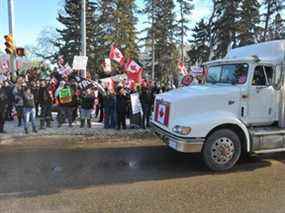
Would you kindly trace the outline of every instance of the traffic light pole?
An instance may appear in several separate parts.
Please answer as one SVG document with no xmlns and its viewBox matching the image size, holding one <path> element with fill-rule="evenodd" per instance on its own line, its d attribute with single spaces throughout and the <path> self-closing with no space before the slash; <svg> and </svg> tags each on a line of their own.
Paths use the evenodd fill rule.
<svg viewBox="0 0 285 213">
<path fill-rule="evenodd" d="M 9 29 L 9 35 L 10 33 L 13 37 L 14 40 L 14 32 L 15 24 L 14 7 L 14 0 L 8 0 L 8 7 Z M 12 77 L 15 77 L 16 75 L 16 69 L 15 62 L 16 58 L 15 53 L 10 55 L 10 72 L 12 73 Z"/>
<path fill-rule="evenodd" d="M 81 54 L 82 56 L 86 56 L 86 45 L 87 47 L 86 42 L 86 0 L 81 0 Z M 86 78 L 86 68 L 82 73 L 82 77 Z"/>
<path fill-rule="evenodd" d="M 154 10 L 155 3 L 154 5 L 154 0 L 152 0 L 152 24 L 151 28 L 152 27 L 151 31 L 152 37 L 152 72 L 151 77 L 152 75 L 152 80 L 155 81 L 155 41 L 154 26 L 154 12 L 155 8 Z"/>
</svg>

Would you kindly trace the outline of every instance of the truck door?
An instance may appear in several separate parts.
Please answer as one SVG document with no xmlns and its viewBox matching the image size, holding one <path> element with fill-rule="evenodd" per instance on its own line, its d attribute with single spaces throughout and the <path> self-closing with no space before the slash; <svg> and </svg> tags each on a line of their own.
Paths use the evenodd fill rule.
<svg viewBox="0 0 285 213">
<path fill-rule="evenodd" d="M 275 108 L 273 108 L 275 100 L 276 94 L 275 96 L 275 91 L 272 85 L 273 77 L 273 67 L 269 66 L 256 66 L 254 72 L 252 83 L 249 90 L 248 123 L 255 125 L 259 125 L 268 124 L 274 122 L 275 114 Z"/>
</svg>

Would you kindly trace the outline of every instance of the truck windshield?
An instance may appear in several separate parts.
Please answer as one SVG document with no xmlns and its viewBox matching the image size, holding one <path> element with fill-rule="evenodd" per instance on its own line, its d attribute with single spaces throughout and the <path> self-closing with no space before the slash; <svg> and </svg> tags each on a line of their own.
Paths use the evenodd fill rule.
<svg viewBox="0 0 285 213">
<path fill-rule="evenodd" d="M 248 74 L 248 70 L 249 66 L 250 65 L 242 63 L 244 64 L 230 64 L 214 66 L 209 66 L 208 71 L 207 79 L 207 83 L 223 83 L 238 84 L 242 84 L 246 83 Z"/>
</svg>

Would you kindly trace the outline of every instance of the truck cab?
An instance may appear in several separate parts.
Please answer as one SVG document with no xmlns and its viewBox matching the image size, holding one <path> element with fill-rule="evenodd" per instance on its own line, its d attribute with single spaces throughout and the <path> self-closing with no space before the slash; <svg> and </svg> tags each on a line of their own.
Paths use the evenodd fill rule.
<svg viewBox="0 0 285 213">
<path fill-rule="evenodd" d="M 285 94 L 284 90 L 285 54 L 285 40 L 251 45 L 231 50 L 224 59 L 212 61 L 205 63 L 208 71 L 206 84 L 185 87 L 165 93 L 156 96 L 152 121 L 154 132 L 170 147 L 181 152 L 201 152 L 205 163 L 213 171 L 223 171 L 232 168 L 243 154 L 254 154 L 285 151 Z"/>
</svg>

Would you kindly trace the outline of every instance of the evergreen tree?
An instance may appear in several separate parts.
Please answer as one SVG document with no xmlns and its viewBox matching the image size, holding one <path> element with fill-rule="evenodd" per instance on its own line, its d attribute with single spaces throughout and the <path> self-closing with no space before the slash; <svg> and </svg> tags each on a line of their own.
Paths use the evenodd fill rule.
<svg viewBox="0 0 285 213">
<path fill-rule="evenodd" d="M 157 19 L 158 21 L 159 19 L 159 12 L 160 10 L 159 5 L 160 1 L 158 0 L 144 0 L 144 7 L 142 11 L 140 11 L 140 15 L 146 14 L 147 16 L 147 20 L 143 23 L 149 25 L 139 33 L 145 33 L 146 35 L 145 37 L 141 39 L 144 43 L 145 52 L 144 57 L 144 62 L 146 70 L 150 75 L 150 71 L 152 71 L 152 67 L 154 66 L 155 70 L 155 74 L 157 70 L 156 61 L 156 51 L 155 49 L 156 39 L 158 36 L 158 32 L 156 29 L 156 25 L 158 25 Z"/>
<path fill-rule="evenodd" d="M 285 20 L 283 20 L 281 15 L 279 14 L 277 14 L 275 18 L 275 27 L 273 33 L 274 31 L 274 39 L 285 39 Z"/>
<path fill-rule="evenodd" d="M 137 41 L 135 25 L 137 23 L 137 19 L 134 14 L 136 9 L 135 0 L 117 0 L 117 6 L 114 14 L 115 18 L 115 30 L 116 28 L 115 37 L 115 41 L 118 46 L 122 48 L 124 53 L 125 57 L 134 59 L 138 59 L 138 47 L 136 41 Z"/>
<path fill-rule="evenodd" d="M 107 57 L 110 47 L 115 41 L 115 35 L 116 31 L 115 26 L 115 22 L 116 20 L 114 15 L 115 13 L 116 5 L 116 1 L 114 0 L 100 0 L 98 4 L 98 11 L 99 11 L 97 23 L 99 24 L 100 28 L 100 33 L 98 33 L 98 39 L 100 43 L 101 47 L 102 50 L 103 48 L 106 52 L 105 56 Z"/>
<path fill-rule="evenodd" d="M 106 77 L 106 74 L 105 74 L 101 65 L 104 59 L 108 57 L 110 49 L 112 44 L 115 43 L 115 35 L 116 31 L 115 24 L 115 15 L 114 17 L 116 6 L 116 0 L 98 0 L 97 2 L 98 6 L 97 15 L 98 16 L 97 23 L 99 27 L 98 31 L 96 33 L 96 38 L 95 38 L 97 45 L 96 43 L 95 49 L 97 57 L 95 59 L 96 66 L 97 70 L 97 72 L 100 76 L 101 77 Z"/>
<path fill-rule="evenodd" d="M 135 8 L 136 8 L 134 0 L 100 0 L 98 3 L 99 7 L 98 11 L 99 11 L 98 15 L 99 17 L 97 22 L 100 27 L 100 31 L 97 32 L 97 36 L 96 38 L 98 45 L 96 49 L 97 54 L 96 61 L 101 76 L 105 75 L 100 64 L 104 58 L 107 58 L 112 44 L 117 45 L 119 49 L 121 49 L 126 57 L 129 57 L 134 59 L 138 59 L 138 48 L 136 42 L 136 36 L 135 25 L 137 20 L 135 17 Z M 114 70 L 120 70 L 122 71 L 120 66 L 114 63 L 113 65 Z"/>
<path fill-rule="evenodd" d="M 213 7 L 212 8 L 212 12 L 208 22 L 208 26 L 207 31 L 209 35 L 209 51 L 210 49 L 209 57 L 209 61 L 213 59 L 214 57 L 214 52 L 216 36 L 215 28 L 215 24 L 217 13 L 220 3 L 218 0 L 212 0 Z"/>
<path fill-rule="evenodd" d="M 174 42 L 175 26 L 175 19 L 174 10 L 175 6 L 173 0 L 165 0 L 161 1 L 157 4 L 158 6 L 158 14 L 154 23 L 155 29 L 156 44 L 155 45 L 157 64 L 157 69 L 156 71 L 158 79 L 164 79 L 165 81 L 169 80 L 169 77 L 173 77 L 177 70 L 177 48 Z"/>
<path fill-rule="evenodd" d="M 63 28 L 57 29 L 59 36 L 58 42 L 55 45 L 60 49 L 57 55 L 63 55 L 67 63 L 71 65 L 73 61 L 73 57 L 80 54 L 80 46 L 81 48 L 80 41 L 81 37 L 80 34 L 81 12 L 81 4 L 76 0 L 65 0 L 64 10 L 59 12 L 57 19 L 63 26 Z M 94 55 L 95 33 L 97 30 L 95 21 L 96 17 L 95 16 L 96 4 L 87 0 L 86 13 L 86 28 L 87 40 L 86 38 L 87 44 L 87 55 L 89 58 L 88 67 L 91 71 L 95 69 L 94 65 L 92 62 L 95 56 Z"/>
<path fill-rule="evenodd" d="M 193 3 L 192 5 L 193 0 L 177 0 L 177 2 L 179 6 L 180 17 L 179 18 L 177 28 L 177 34 L 179 37 L 180 42 L 181 46 L 181 56 L 183 63 L 184 61 L 184 42 L 186 35 L 187 37 L 187 32 L 189 29 L 190 28 L 186 25 L 189 23 L 189 16 L 194 7 Z"/>
<path fill-rule="evenodd" d="M 148 58 L 152 58 L 152 41 L 154 42 L 155 56 L 155 78 L 159 80 L 163 80 L 167 81 L 169 77 L 173 77 L 174 74 L 177 69 L 177 62 L 178 54 L 176 45 L 174 40 L 176 27 L 175 26 L 175 19 L 174 10 L 175 6 L 173 0 L 166 0 L 162 1 L 156 0 L 145 0 L 145 7 L 143 12 L 146 13 L 151 21 L 149 24 L 150 25 L 147 29 L 146 46 L 147 49 L 151 49 L 149 52 L 150 54 Z"/>
<path fill-rule="evenodd" d="M 265 12 L 262 15 L 264 19 L 264 21 L 263 19 L 264 25 L 263 36 L 262 41 L 273 40 L 278 38 L 275 38 L 275 35 L 281 33 L 279 32 L 275 32 L 280 26 L 283 22 L 281 18 L 280 20 L 279 17 L 281 17 L 281 13 L 285 6 L 285 2 L 282 0 L 263 0 L 262 4 Z"/>
<path fill-rule="evenodd" d="M 215 18 L 216 20 L 212 23 L 214 24 L 213 28 L 215 28 L 213 30 L 215 34 L 215 55 L 216 58 L 220 58 L 225 56 L 230 45 L 234 46 L 233 47 L 237 46 L 237 37 L 236 39 L 238 29 L 238 25 L 237 20 L 240 19 L 238 11 L 240 1 L 238 0 L 217 0 L 217 5 Z"/>
<path fill-rule="evenodd" d="M 196 63 L 200 64 L 204 62 L 208 61 L 210 52 L 209 39 L 208 24 L 206 24 L 203 18 L 199 23 L 197 23 L 193 30 L 192 29 L 193 32 L 192 36 L 194 38 L 190 40 L 191 48 L 187 53 L 190 59 L 190 63 L 191 65 L 195 65 Z"/>
<path fill-rule="evenodd" d="M 257 39 L 256 36 L 259 28 L 258 25 L 260 22 L 260 17 L 259 13 L 260 5 L 258 1 L 259 0 L 243 0 L 241 4 L 240 13 L 240 19 L 238 23 L 238 34 L 237 39 L 238 37 L 239 46 L 242 46 L 255 43 Z"/>
</svg>

